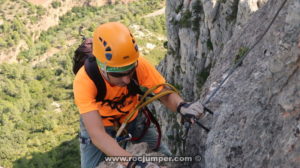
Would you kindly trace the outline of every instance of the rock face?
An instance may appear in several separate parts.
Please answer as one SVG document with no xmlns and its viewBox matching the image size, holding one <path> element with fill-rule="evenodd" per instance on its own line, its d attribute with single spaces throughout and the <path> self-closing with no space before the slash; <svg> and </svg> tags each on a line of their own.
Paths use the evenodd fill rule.
<svg viewBox="0 0 300 168">
<path fill-rule="evenodd" d="M 174 115 L 167 111 L 157 103 L 155 111 L 164 111 L 158 114 L 162 120 L 163 129 L 166 133 L 165 139 L 175 154 L 183 154 L 184 145 L 188 155 L 200 155 L 203 159 L 199 162 L 186 163 L 186 167 L 218 168 L 223 167 L 230 168 L 245 167 L 284 168 L 300 167 L 300 54 L 297 44 L 299 39 L 300 29 L 300 0 L 175 0 L 167 0 L 166 10 L 168 33 L 168 54 L 158 67 L 169 82 L 180 88 L 186 101 L 194 101 L 199 99 L 203 103 L 239 60 L 244 59 L 207 105 L 215 114 L 209 115 L 200 121 L 212 129 L 208 134 L 196 125 L 192 127 L 185 142 L 180 139 L 182 133 Z"/>
</svg>

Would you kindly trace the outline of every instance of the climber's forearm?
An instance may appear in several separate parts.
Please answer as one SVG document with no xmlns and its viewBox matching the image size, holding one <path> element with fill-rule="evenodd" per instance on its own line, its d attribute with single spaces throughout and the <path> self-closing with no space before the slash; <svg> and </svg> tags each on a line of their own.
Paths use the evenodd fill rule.
<svg viewBox="0 0 300 168">
<path fill-rule="evenodd" d="M 106 132 L 103 125 L 101 117 L 98 112 L 99 111 L 92 111 L 87 113 L 81 114 L 85 127 L 87 130 L 94 145 L 104 153 L 108 156 L 132 156 L 131 154 L 119 146 L 119 144 L 108 134 Z"/>
<path fill-rule="evenodd" d="M 132 155 L 121 147 L 120 146 L 112 137 L 105 132 L 100 131 L 97 135 L 91 135 L 91 138 L 94 145 L 98 148 L 104 153 L 108 156 L 132 156 Z"/>
<path fill-rule="evenodd" d="M 169 109 L 174 112 L 176 111 L 177 107 L 180 103 L 181 102 L 185 101 L 176 93 L 172 93 L 167 95 L 166 95 L 160 98 L 161 102 Z M 162 91 L 169 90 L 166 88 L 164 88 Z"/>
</svg>

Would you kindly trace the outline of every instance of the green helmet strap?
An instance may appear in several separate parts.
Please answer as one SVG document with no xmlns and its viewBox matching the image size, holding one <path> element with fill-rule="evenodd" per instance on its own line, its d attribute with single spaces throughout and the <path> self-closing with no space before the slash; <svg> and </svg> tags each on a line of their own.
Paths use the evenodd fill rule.
<svg viewBox="0 0 300 168">
<path fill-rule="evenodd" d="M 135 67 L 136 65 L 136 63 L 131 64 L 126 66 L 120 67 L 113 67 L 107 66 L 103 63 L 102 63 L 97 59 L 96 59 L 98 66 L 103 70 L 107 72 L 122 72 L 127 71 Z"/>
</svg>

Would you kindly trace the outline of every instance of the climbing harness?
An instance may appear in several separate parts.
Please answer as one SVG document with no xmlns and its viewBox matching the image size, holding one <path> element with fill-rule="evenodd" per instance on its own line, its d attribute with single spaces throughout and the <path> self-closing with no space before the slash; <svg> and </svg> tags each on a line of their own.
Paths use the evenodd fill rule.
<svg viewBox="0 0 300 168">
<path fill-rule="evenodd" d="M 175 87 L 167 83 L 163 84 L 160 84 L 153 87 L 147 90 L 141 98 L 140 101 L 133 110 L 131 110 L 127 117 L 121 125 L 117 132 L 115 140 L 117 141 L 123 137 L 121 135 L 125 128 L 127 124 L 134 115 L 136 113 L 140 111 L 140 110 L 143 112 L 147 119 L 146 124 L 143 131 L 141 136 L 139 137 L 132 137 L 127 140 L 135 141 L 141 139 L 144 135 L 149 127 L 151 122 L 155 124 L 158 134 L 158 139 L 156 145 L 156 147 L 152 150 L 156 150 L 158 149 L 160 145 L 161 135 L 161 130 L 159 126 L 159 124 L 153 115 L 148 109 L 146 106 L 156 100 L 164 96 L 172 93 L 176 93 L 179 94 L 179 93 Z M 159 93 L 155 95 L 152 94 L 154 90 L 155 90 L 160 87 L 164 87 L 163 86 L 173 89 L 171 90 L 166 90 Z"/>
<path fill-rule="evenodd" d="M 178 93 L 177 89 L 173 86 L 169 84 L 165 83 L 166 84 L 160 84 L 151 88 L 152 89 L 148 89 L 142 97 L 140 101 L 137 105 L 129 114 L 125 120 L 122 124 L 118 131 L 116 135 L 117 137 L 121 134 L 128 122 L 134 115 L 137 112 L 143 107 L 147 105 L 155 100 L 156 100 L 166 95 L 173 93 Z M 162 86 L 165 85 L 170 87 L 174 90 L 167 90 L 159 93 L 154 96 L 153 95 L 150 99 L 146 100 L 146 97 L 151 94 L 156 89 Z"/>
</svg>

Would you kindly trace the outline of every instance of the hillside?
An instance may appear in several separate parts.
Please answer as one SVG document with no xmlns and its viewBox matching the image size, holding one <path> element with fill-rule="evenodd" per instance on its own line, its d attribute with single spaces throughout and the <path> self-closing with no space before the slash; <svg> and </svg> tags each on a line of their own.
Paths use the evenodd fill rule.
<svg viewBox="0 0 300 168">
<path fill-rule="evenodd" d="M 163 138 L 176 156 L 199 156 L 201 160 L 183 163 L 176 162 L 172 167 L 229 168 L 283 168 L 298 168 L 300 164 L 300 95 L 300 0 L 294 0 L 140 0 L 128 3 L 117 1 L 105 1 L 105 6 L 100 6 L 103 1 L 83 0 L 75 1 L 80 4 L 72 6 L 70 1 L 30 1 L 34 4 L 19 0 L 1 0 L 0 47 L 6 61 L 0 63 L 0 167 L 9 168 L 39 168 L 43 167 L 76 168 L 80 166 L 78 137 L 79 114 L 73 102 L 72 83 L 74 76 L 72 72 L 72 56 L 75 49 L 81 42 L 81 37 L 78 32 L 81 26 L 84 36 L 91 37 L 92 32 L 99 24 L 110 21 L 119 21 L 127 25 L 135 36 L 142 54 L 155 65 L 168 81 L 179 89 L 186 101 L 200 101 L 213 111 L 214 115 L 208 114 L 198 122 L 209 128 L 209 133 L 194 124 L 187 133 L 178 121 L 179 116 L 167 110 L 159 103 L 154 103 L 156 113 L 162 126 Z M 55 11 L 68 3 L 73 7 L 59 14 L 57 22 L 51 26 L 41 25 L 49 28 L 42 30 L 37 23 L 42 23 L 41 17 L 51 16 L 47 9 Z M 165 8 L 165 15 L 160 12 Z M 27 9 L 33 10 L 28 13 Z"/>
<path fill-rule="evenodd" d="M 131 30 L 136 37 L 141 51 L 153 64 L 157 64 L 160 59 L 164 57 L 166 50 L 162 45 L 166 40 L 165 34 L 166 30 L 164 25 L 165 21 L 164 14 L 145 18 L 146 15 L 165 7 L 164 0 L 154 0 L 150 2 L 146 0 L 142 0 L 126 4 L 116 1 L 112 4 L 99 7 L 93 6 L 87 4 L 76 6 L 72 6 L 71 9 L 60 16 L 57 24 L 42 31 L 40 27 L 35 30 L 28 27 L 23 24 L 19 24 L 21 29 L 19 41 L 11 41 L 12 47 L 10 50 L 15 52 L 18 48 L 18 53 L 15 58 L 14 53 L 6 52 L 1 42 L 1 52 L 5 53 L 5 59 L 9 60 L 0 63 L 0 167 L 8 168 L 13 167 L 35 167 L 39 168 L 44 167 L 80 167 L 79 160 L 79 154 L 77 134 L 79 123 L 79 114 L 73 102 L 72 83 L 74 76 L 72 73 L 72 58 L 74 50 L 81 42 L 81 38 L 78 33 L 79 27 L 83 26 L 83 35 L 90 37 L 95 27 L 102 23 L 110 21 L 119 21 L 129 26 Z M 22 8 L 18 11 L 14 8 L 9 11 L 6 7 L 0 11 L 8 13 L 13 13 L 20 16 L 19 20 L 31 18 Z M 44 10 L 44 5 L 39 6 L 23 1 L 2 1 L 9 4 L 17 3 L 13 5 L 21 4 L 34 8 L 36 12 L 41 9 Z M 6 24 L 1 24 L 1 38 L 2 42 L 9 38 L 12 32 L 8 32 L 11 28 L 4 28 Z M 39 14 L 35 13 L 32 17 L 42 16 L 47 14 Z M 8 20 L 3 21 L 13 27 L 15 27 Z M 31 21 L 28 25 L 34 25 Z M 16 47 L 22 44 L 24 47 Z M 66 0 L 64 2 L 71 2 Z"/>
<path fill-rule="evenodd" d="M 7 0 L 1 0 L 0 5 L 1 12 L 0 23 L 1 28 L 0 35 L 0 62 L 16 62 L 19 60 L 17 57 L 21 50 L 27 49 L 31 47 L 31 43 L 34 43 L 39 37 L 42 31 L 47 31 L 51 27 L 58 25 L 60 21 L 60 17 L 64 15 L 75 7 L 88 6 L 100 7 L 106 4 L 127 3 L 134 0 L 122 0 L 118 1 L 112 0 L 79 0 L 75 1 L 69 0 Z"/>
</svg>

